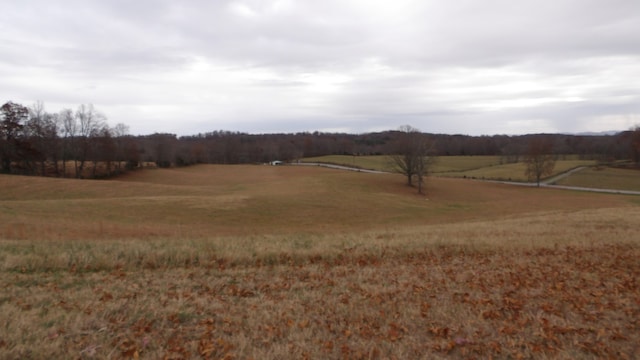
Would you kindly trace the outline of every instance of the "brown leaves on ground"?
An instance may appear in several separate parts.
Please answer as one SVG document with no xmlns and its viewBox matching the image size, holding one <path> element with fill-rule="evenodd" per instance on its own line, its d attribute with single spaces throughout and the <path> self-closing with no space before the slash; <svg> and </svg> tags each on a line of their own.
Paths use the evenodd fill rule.
<svg viewBox="0 0 640 360">
<path fill-rule="evenodd" d="M 0 335 L 0 349 L 9 359 L 22 357 L 211 359 L 340 358 L 358 359 L 407 358 L 611 358 L 630 359 L 640 356 L 640 248 L 633 245 L 589 245 L 548 248 L 474 251 L 464 247 L 434 247 L 410 254 L 388 248 L 383 257 L 357 252 L 329 258 L 315 256 L 304 261 L 266 265 L 262 262 L 224 267 L 197 266 L 134 271 L 83 273 L 75 272 L 34 274 L 4 273 L 0 281 L 0 315 L 4 327 Z"/>
</svg>

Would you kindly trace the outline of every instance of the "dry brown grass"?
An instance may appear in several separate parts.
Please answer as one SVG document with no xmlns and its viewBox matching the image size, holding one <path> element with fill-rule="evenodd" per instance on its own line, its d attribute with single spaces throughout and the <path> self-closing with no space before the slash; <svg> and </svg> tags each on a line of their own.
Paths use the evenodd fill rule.
<svg viewBox="0 0 640 360">
<path fill-rule="evenodd" d="M 180 170 L 159 170 L 132 174 L 116 182 L 84 182 L 31 178 L 0 178 L 12 192 L 0 194 L 0 223 L 6 227 L 0 237 L 0 358 L 279 358 L 633 358 L 639 355 L 640 320 L 640 235 L 637 231 L 640 210 L 636 197 L 568 192 L 439 179 L 430 182 L 428 200 L 395 183 L 401 178 L 313 169 L 262 167 L 238 167 L 232 172 L 223 167 L 198 167 Z M 229 226 L 217 219 L 225 213 L 236 222 Z"/>
<path fill-rule="evenodd" d="M 530 212 L 629 206 L 631 197 L 596 195 L 546 189 L 523 189 L 505 185 L 470 182 L 463 180 L 432 178 L 427 185 L 427 198 L 415 194 L 415 190 L 407 188 L 399 175 L 353 173 L 319 168 L 256 166 L 198 166 L 193 168 L 148 170 L 128 174 L 114 181 L 89 181 L 8 176 L 0 176 L 3 191 L 0 195 L 0 238 L 34 239 L 41 240 L 151 238 L 197 238 L 219 236 L 344 233 L 378 228 L 410 226 L 508 217 Z"/>
</svg>

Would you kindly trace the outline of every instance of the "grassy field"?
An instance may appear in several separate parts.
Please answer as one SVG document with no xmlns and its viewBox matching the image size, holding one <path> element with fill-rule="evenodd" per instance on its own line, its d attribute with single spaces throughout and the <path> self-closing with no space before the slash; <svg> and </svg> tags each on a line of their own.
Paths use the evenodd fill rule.
<svg viewBox="0 0 640 360">
<path fill-rule="evenodd" d="M 430 171 L 435 176 L 465 178 L 518 181 L 529 181 L 525 175 L 525 163 L 517 163 L 503 164 L 500 156 L 442 156 L 437 158 Z M 360 156 L 332 155 L 319 157 L 302 159 L 306 162 L 320 162 L 385 171 L 393 171 L 393 167 L 387 156 Z M 552 176 L 556 175 L 577 167 L 596 165 L 594 160 L 580 160 L 572 156 L 566 156 L 556 161 Z"/>
<path fill-rule="evenodd" d="M 445 157 L 438 157 L 438 161 L 433 164 L 432 173 L 456 172 L 461 172 L 501 164 L 501 156 L 447 156 Z M 384 171 L 392 171 L 394 167 L 388 156 L 360 156 L 336 155 L 330 155 L 326 156 L 304 158 L 303 162 L 315 162 L 335 164 Z"/>
<path fill-rule="evenodd" d="M 639 354 L 640 332 L 640 234 L 636 231 L 640 210 L 639 197 L 517 187 L 444 178 L 429 178 L 426 198 L 405 186 L 401 175 L 355 173 L 313 167 L 241 166 L 198 166 L 187 168 L 138 171 L 109 182 L 0 176 L 0 322 L 0 358 L 234 358 L 238 359 L 325 358 L 634 358 Z"/>
<path fill-rule="evenodd" d="M 333 164 L 356 167 L 366 169 L 384 171 L 389 171 L 393 168 L 387 156 L 361 156 L 339 155 L 325 155 L 327 156 L 309 157 L 302 159 L 303 162 L 316 162 Z"/>
<path fill-rule="evenodd" d="M 525 182 L 530 181 L 525 175 L 526 164 L 520 162 L 518 163 L 507 164 L 491 166 L 465 171 L 441 173 L 435 174 L 439 176 L 454 177 L 461 177 L 483 179 L 517 181 Z M 557 160 L 553 170 L 553 174 L 548 177 L 551 177 L 557 175 L 577 167 L 586 166 L 591 166 L 595 164 L 595 162 L 590 160 Z"/>
<path fill-rule="evenodd" d="M 606 167 L 598 168 L 595 167 L 582 170 L 570 176 L 559 181 L 559 185 L 573 186 L 595 188 L 614 189 L 625 190 L 640 191 L 640 170 L 611 168 Z"/>
</svg>

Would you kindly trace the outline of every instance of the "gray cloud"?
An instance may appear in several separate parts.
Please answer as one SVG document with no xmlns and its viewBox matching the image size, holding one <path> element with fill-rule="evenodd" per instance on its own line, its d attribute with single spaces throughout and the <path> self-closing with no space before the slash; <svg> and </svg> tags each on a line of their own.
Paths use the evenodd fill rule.
<svg viewBox="0 0 640 360">
<path fill-rule="evenodd" d="M 244 0 L 230 1 L 131 1 L 68 0 L 61 4 L 36 0 L 5 5 L 0 20 L 0 101 L 14 100 L 28 104 L 42 99 L 50 112 L 91 102 L 112 121 L 128 123 L 134 133 L 147 133 L 156 131 L 186 134 L 222 129 L 256 132 L 334 130 L 362 132 L 396 128 L 409 123 L 425 131 L 471 134 L 621 130 L 640 121 L 640 87 L 633 81 L 640 76 L 640 3 L 630 0 L 491 1 L 335 1 Z"/>
</svg>

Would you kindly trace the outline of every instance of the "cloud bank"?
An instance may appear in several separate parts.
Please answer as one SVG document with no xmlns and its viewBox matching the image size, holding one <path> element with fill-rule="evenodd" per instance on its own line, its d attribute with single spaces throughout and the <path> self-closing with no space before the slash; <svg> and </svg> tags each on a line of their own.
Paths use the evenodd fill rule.
<svg viewBox="0 0 640 360">
<path fill-rule="evenodd" d="M 3 7 L 0 24 L 0 101 L 17 101 L 27 105 L 42 99 L 50 112 L 91 102 L 113 122 L 128 123 L 133 133 L 169 132 L 184 135 L 221 129 L 254 133 L 316 131 L 366 132 L 393 129 L 407 123 L 426 132 L 472 134 L 518 134 L 536 132 L 568 132 L 624 130 L 640 122 L 640 2 L 631 0 L 487 1 L 392 1 L 362 0 L 340 1 L 247 0 L 229 1 L 66 1 L 59 3 L 38 0 L 14 1 Z"/>
</svg>

